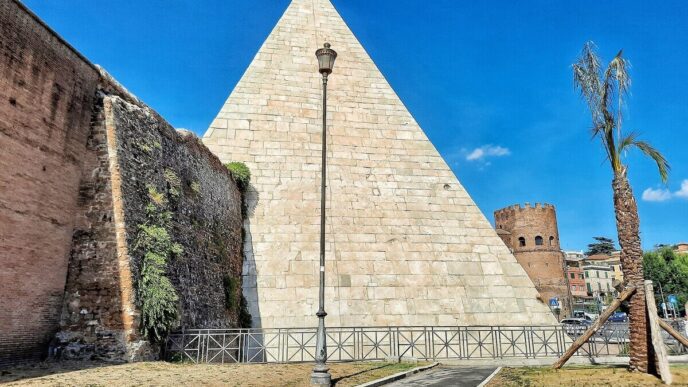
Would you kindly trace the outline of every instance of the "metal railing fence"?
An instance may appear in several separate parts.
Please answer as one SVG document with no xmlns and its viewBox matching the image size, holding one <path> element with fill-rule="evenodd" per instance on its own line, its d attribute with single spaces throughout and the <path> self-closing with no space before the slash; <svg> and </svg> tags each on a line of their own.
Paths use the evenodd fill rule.
<svg viewBox="0 0 688 387">
<path fill-rule="evenodd" d="M 489 326 L 341 327 L 327 328 L 328 361 L 336 362 L 372 360 L 384 360 L 392 358 L 412 358 L 424 360 L 459 360 L 517 358 L 530 359 L 560 356 L 578 336 L 586 330 L 586 326 L 555 325 L 551 326 Z M 186 329 L 171 334 L 166 341 L 165 357 L 170 360 L 188 361 L 198 363 L 268 363 L 309 362 L 314 361 L 316 328 L 276 328 L 272 329 Z M 588 357 L 615 356 L 628 356 L 628 323 L 608 323 L 582 346 L 576 355 Z M 687 354 L 688 349 L 666 334 L 664 338 L 671 354 Z"/>
</svg>

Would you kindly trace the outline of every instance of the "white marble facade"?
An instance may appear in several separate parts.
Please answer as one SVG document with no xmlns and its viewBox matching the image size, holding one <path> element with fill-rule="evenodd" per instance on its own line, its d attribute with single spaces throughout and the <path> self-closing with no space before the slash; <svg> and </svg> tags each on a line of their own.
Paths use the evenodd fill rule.
<svg viewBox="0 0 688 387">
<path fill-rule="evenodd" d="M 321 78 L 317 71 L 316 49 L 328 41 L 339 54 L 328 86 L 328 150 L 326 302 L 327 326 L 448 325 L 532 325 L 556 323 L 547 306 L 539 302 L 533 284 L 373 62 L 328 0 L 293 0 L 204 135 L 203 141 L 223 162 L 244 161 L 252 172 L 251 206 L 244 267 L 244 289 L 256 327 L 315 327 L 318 291 L 321 151 Z"/>
</svg>

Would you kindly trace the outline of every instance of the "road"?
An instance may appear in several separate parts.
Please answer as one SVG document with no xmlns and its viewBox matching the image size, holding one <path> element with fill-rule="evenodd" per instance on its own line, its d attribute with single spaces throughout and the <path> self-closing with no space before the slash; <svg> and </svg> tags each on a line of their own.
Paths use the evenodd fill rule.
<svg viewBox="0 0 688 387">
<path fill-rule="evenodd" d="M 390 384 L 387 386 L 394 387 L 415 387 L 426 386 L 443 387 L 447 386 L 456 387 L 476 387 L 496 369 L 496 367 L 480 367 L 450 366 L 441 365 L 432 369 Z"/>
</svg>

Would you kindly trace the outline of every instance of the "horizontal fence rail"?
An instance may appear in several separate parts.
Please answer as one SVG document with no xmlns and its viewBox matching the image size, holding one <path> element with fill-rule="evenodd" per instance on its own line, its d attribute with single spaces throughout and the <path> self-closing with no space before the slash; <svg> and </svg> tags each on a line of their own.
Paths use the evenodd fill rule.
<svg viewBox="0 0 688 387">
<path fill-rule="evenodd" d="M 560 356 L 588 327 L 581 325 L 554 325 L 550 326 L 455 326 L 381 327 L 342 327 L 326 328 L 328 361 L 333 362 L 411 358 L 426 360 L 453 360 L 520 358 L 529 359 Z M 316 339 L 316 328 L 276 328 L 272 329 L 186 329 L 171 334 L 165 342 L 165 359 L 200 363 L 269 363 L 314 362 Z M 607 323 L 579 349 L 575 355 L 589 357 L 614 356 L 628 356 L 629 323 Z M 670 354 L 687 354 L 688 349 L 664 332 L 663 337 Z M 683 323 L 674 323 L 674 327 L 685 333 Z"/>
</svg>

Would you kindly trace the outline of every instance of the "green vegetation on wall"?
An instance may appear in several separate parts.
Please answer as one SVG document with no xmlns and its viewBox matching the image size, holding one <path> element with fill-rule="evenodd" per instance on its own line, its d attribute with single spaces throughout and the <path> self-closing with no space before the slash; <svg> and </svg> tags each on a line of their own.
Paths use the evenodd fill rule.
<svg viewBox="0 0 688 387">
<path fill-rule="evenodd" d="M 240 162 L 230 162 L 225 165 L 232 175 L 236 181 L 240 190 L 243 192 L 245 192 L 249 185 L 251 176 L 251 173 L 249 169 L 244 163 Z"/>
<path fill-rule="evenodd" d="M 228 310 L 233 311 L 237 310 L 238 304 L 236 295 L 239 288 L 239 279 L 228 275 L 223 276 L 223 283 L 225 295 L 225 305 Z"/>
<path fill-rule="evenodd" d="M 240 284 L 239 278 L 226 275 L 223 278 L 223 282 L 225 294 L 225 303 L 227 310 L 233 313 L 238 311 L 238 324 L 240 328 L 249 328 L 251 325 L 251 321 L 252 317 L 248 311 L 248 306 L 247 301 L 239 288 Z M 240 295 L 239 299 L 237 301 L 237 295 Z"/>
<path fill-rule="evenodd" d="M 201 191 L 201 187 L 199 182 L 196 181 L 192 181 L 190 185 L 191 190 L 194 194 L 199 195 Z"/>
<path fill-rule="evenodd" d="M 179 255 L 183 252 L 181 245 L 173 242 L 168 230 L 172 215 L 166 208 L 168 199 L 153 186 L 148 186 L 149 203 L 146 207 L 146 222 L 138 226 L 138 233 L 136 238 L 135 249 L 142 254 L 141 270 L 136 289 L 137 301 L 141 314 L 141 330 L 144 336 L 156 341 L 161 341 L 178 323 L 179 318 L 177 304 L 179 298 L 175 289 L 166 274 L 169 260 Z"/>
<path fill-rule="evenodd" d="M 240 278 L 226 275 L 223 278 L 223 283 L 225 294 L 225 305 L 228 311 L 233 314 L 238 312 L 238 324 L 240 328 L 250 328 L 252 317 L 248 310 L 248 304 L 240 288 Z M 228 170 L 236 182 L 241 193 L 242 201 L 242 217 L 246 219 L 247 211 L 246 193 L 250 183 L 251 173 L 248 167 L 242 162 L 231 162 L 224 165 Z M 217 251 L 224 257 L 225 250 L 223 238 L 216 232 L 213 239 Z M 242 243 L 245 243 L 245 231 L 242 227 Z"/>
<path fill-rule="evenodd" d="M 177 176 L 175 172 L 170 169 L 164 169 L 164 177 L 168 185 L 168 191 L 172 197 L 177 198 L 181 193 L 181 179 Z"/>
<path fill-rule="evenodd" d="M 248 304 L 246 299 L 242 293 L 240 297 L 240 306 L 238 319 L 239 327 L 242 328 L 250 328 L 252 321 L 252 315 L 248 311 Z"/>
</svg>

